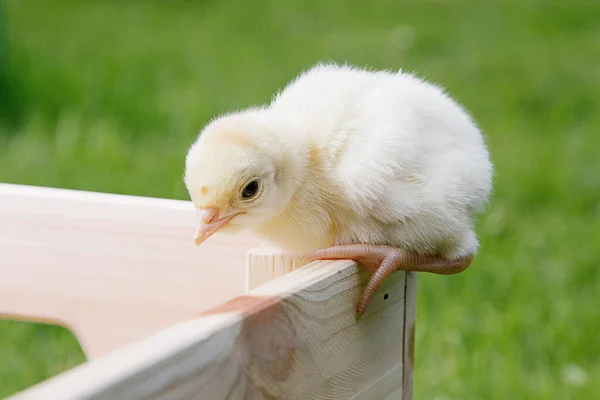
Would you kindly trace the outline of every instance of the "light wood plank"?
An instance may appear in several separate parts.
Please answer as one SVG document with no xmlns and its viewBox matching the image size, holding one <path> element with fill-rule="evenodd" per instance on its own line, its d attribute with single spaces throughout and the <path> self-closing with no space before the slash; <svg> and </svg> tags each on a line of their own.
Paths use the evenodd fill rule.
<svg viewBox="0 0 600 400">
<path fill-rule="evenodd" d="M 92 399 L 96 400 L 115 399 L 250 399 L 366 400 L 389 399 L 390 394 L 403 394 L 405 307 L 413 308 L 415 304 L 405 304 L 405 297 L 414 282 L 402 272 L 395 273 L 386 283 L 363 317 L 357 322 L 355 318 L 355 305 L 368 278 L 355 263 L 347 261 L 317 261 L 258 287 L 245 295 L 207 311 L 197 318 L 170 328 L 15 395 L 10 399 Z"/>
<path fill-rule="evenodd" d="M 171 324 L 186 320 L 202 311 L 220 304 L 245 292 L 245 262 L 247 249 L 265 242 L 249 236 L 214 235 L 203 246 L 197 247 L 192 243 L 196 220 L 194 208 L 191 202 L 6 184 L 0 184 L 0 317 L 54 323 L 66 326 L 76 334 L 88 358 L 98 357 L 125 344 L 133 342 Z"/>
<path fill-rule="evenodd" d="M 249 291 L 269 281 L 285 275 L 307 264 L 307 262 L 300 256 L 290 256 L 277 247 L 271 246 L 261 246 L 250 249 L 247 253 L 246 272 L 246 290 Z"/>
</svg>

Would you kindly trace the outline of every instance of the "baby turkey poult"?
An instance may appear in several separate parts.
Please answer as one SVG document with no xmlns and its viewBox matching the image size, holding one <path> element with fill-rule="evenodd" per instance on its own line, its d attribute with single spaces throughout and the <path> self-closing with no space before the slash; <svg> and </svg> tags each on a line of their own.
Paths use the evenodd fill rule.
<svg viewBox="0 0 600 400">
<path fill-rule="evenodd" d="M 186 159 L 184 180 L 191 199 L 198 211 L 200 222 L 194 239 L 198 245 L 217 231 L 235 232 L 247 228 L 293 255 L 305 255 L 309 260 L 328 259 L 350 259 L 360 262 L 372 275 L 357 306 L 358 316 L 362 315 L 385 279 L 397 270 L 453 274 L 468 268 L 479 246 L 473 225 L 473 217 L 485 207 L 492 188 L 493 168 L 481 132 L 466 111 L 439 87 L 405 72 L 373 71 L 345 65 L 319 64 L 301 74 L 274 97 L 270 104 L 223 115 L 210 121 L 190 148 Z"/>
</svg>

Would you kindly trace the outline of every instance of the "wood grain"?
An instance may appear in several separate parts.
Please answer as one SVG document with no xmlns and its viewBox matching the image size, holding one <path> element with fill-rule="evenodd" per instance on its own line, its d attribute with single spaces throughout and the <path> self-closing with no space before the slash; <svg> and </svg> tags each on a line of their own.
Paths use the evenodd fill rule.
<svg viewBox="0 0 600 400">
<path fill-rule="evenodd" d="M 265 243 L 255 238 L 239 235 L 235 236 L 215 235 L 198 248 L 192 243 L 196 220 L 194 208 L 191 202 L 4 184 L 0 185 L 0 317 L 53 323 L 65 326 L 73 331 L 79 340 L 88 358 L 98 357 L 126 344 L 131 343 L 172 324 L 183 321 L 244 293 L 246 253 L 250 247 Z"/>
<path fill-rule="evenodd" d="M 223 399 L 272 400 L 279 399 L 352 400 L 411 399 L 404 395 L 406 347 L 404 336 L 408 314 L 406 309 L 414 309 L 414 303 L 405 303 L 405 296 L 412 291 L 413 279 L 406 279 L 405 272 L 397 272 L 387 281 L 363 317 L 357 322 L 355 318 L 355 305 L 368 278 L 355 263 L 348 261 L 317 261 L 262 285 L 240 297 L 208 310 L 195 318 L 167 329 L 15 395 L 10 399 L 202 399 L 219 400 Z"/>
<path fill-rule="evenodd" d="M 264 245 L 266 246 L 254 247 L 247 252 L 246 271 L 246 290 L 251 290 L 271 280 L 285 275 L 307 264 L 307 262 L 300 256 L 290 256 L 277 247 Z"/>
</svg>

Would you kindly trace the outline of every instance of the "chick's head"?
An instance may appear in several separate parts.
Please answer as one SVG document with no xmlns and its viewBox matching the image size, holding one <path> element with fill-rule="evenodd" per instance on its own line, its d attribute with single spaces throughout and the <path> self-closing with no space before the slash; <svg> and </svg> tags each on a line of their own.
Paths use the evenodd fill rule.
<svg viewBox="0 0 600 400">
<path fill-rule="evenodd" d="M 198 217 L 198 226 L 194 240 L 198 246 L 218 231 L 234 232 L 263 222 L 285 208 L 293 191 L 291 175 L 293 168 L 286 168 L 286 162 L 281 159 L 282 155 L 278 150 L 271 134 L 273 127 L 262 119 L 247 115 L 226 116 L 212 122 L 202 131 L 194 144 L 190 147 L 186 159 L 184 180 L 191 200 L 197 209 Z"/>
</svg>

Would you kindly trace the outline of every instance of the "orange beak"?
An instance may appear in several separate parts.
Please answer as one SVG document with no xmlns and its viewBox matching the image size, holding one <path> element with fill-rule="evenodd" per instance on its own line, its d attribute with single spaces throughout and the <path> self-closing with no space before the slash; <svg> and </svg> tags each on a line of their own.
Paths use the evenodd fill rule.
<svg viewBox="0 0 600 400">
<path fill-rule="evenodd" d="M 197 246 L 201 245 L 202 243 L 216 232 L 224 225 L 233 219 L 233 218 L 239 214 L 235 214 L 219 219 L 219 210 L 214 207 L 209 207 L 205 208 L 198 208 L 199 223 L 195 234 L 194 241 Z"/>
</svg>

